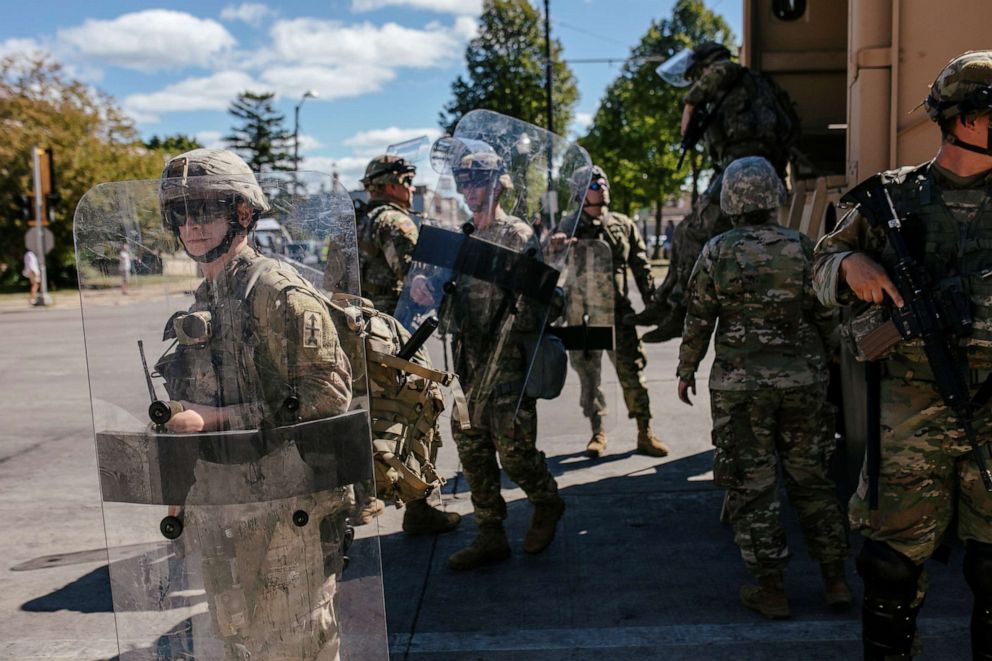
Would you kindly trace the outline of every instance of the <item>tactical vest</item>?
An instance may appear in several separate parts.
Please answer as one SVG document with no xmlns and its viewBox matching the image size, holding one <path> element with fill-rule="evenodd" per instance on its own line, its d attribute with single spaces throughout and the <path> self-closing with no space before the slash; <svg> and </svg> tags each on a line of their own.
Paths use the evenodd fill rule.
<svg viewBox="0 0 992 661">
<path fill-rule="evenodd" d="M 817 336 L 811 321 L 812 297 L 804 294 L 804 283 L 811 280 L 810 266 L 798 245 L 798 233 L 771 224 L 763 227 L 778 229 L 777 236 L 772 241 L 760 227 L 743 227 L 724 235 L 728 245 L 718 247 L 714 277 L 719 288 L 721 330 L 731 328 L 734 332 L 718 332 L 716 341 L 722 346 L 744 353 L 796 352 Z M 758 249 L 751 248 L 748 241 L 737 242 L 736 232 L 762 233 Z M 731 250 L 733 261 L 730 268 L 720 264 Z"/>
<path fill-rule="evenodd" d="M 903 218 L 903 235 L 915 260 L 924 265 L 933 285 L 959 275 L 971 302 L 971 310 L 974 320 L 973 333 L 961 342 L 968 350 L 970 368 L 979 369 L 992 369 L 992 250 L 992 209 L 990 205 L 990 191 L 986 187 L 965 189 L 941 189 L 934 179 L 930 162 L 920 167 L 903 169 L 897 172 L 897 181 L 888 187 L 896 209 Z M 926 362 L 921 341 L 901 342 L 896 350 L 915 362 Z M 896 262 L 896 255 L 887 241 L 881 255 L 881 262 L 890 270 Z"/>
</svg>

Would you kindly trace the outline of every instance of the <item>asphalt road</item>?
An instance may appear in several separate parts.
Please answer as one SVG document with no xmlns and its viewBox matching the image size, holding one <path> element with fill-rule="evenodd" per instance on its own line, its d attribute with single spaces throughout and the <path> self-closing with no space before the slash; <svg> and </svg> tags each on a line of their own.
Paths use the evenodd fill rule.
<svg viewBox="0 0 992 661">
<path fill-rule="evenodd" d="M 573 373 L 561 398 L 540 405 L 540 442 L 568 506 L 554 543 L 543 555 L 526 556 L 519 549 L 532 511 L 519 488 L 503 480 L 509 507 L 508 532 L 514 551 L 510 561 L 475 572 L 457 573 L 446 568 L 447 556 L 470 541 L 475 533 L 469 498 L 451 442 L 442 447 L 440 465 L 448 479 L 442 505 L 466 515 L 459 531 L 438 537 L 411 537 L 400 532 L 401 511 L 389 509 L 378 521 L 390 650 L 393 659 L 439 660 L 732 659 L 860 659 L 858 612 L 834 613 L 823 602 L 818 569 L 809 558 L 791 508 L 785 507 L 793 556 L 786 579 L 794 618 L 772 623 L 740 606 L 736 592 L 748 579 L 728 528 L 718 521 L 722 495 L 712 484 L 708 399 L 702 387 L 692 409 L 676 401 L 674 371 L 677 342 L 648 346 L 648 382 L 657 431 L 674 450 L 669 458 L 655 459 L 633 454 L 636 429 L 626 415 L 613 370 L 606 366 L 614 412 L 607 455 L 596 461 L 583 457 L 588 428 L 578 406 L 577 380 Z M 113 658 L 118 651 L 93 438 L 93 427 L 80 314 L 71 294 L 64 294 L 53 309 L 32 309 L 10 300 L 0 306 L 0 538 L 0 659 L 96 660 Z M 148 397 L 135 348 L 121 339 L 138 327 L 151 336 L 161 328 L 160 306 L 139 296 L 123 298 L 110 291 L 100 299 L 101 317 L 86 329 L 102 342 L 89 348 L 94 365 L 94 396 L 126 403 L 119 408 L 97 406 L 99 416 L 140 415 Z M 948 565 L 928 563 L 932 588 L 920 621 L 924 660 L 969 658 L 967 628 L 971 599 L 961 573 L 961 549 L 956 549 Z M 366 593 L 373 608 L 378 583 L 365 569 L 346 581 L 343 589 L 357 601 Z M 143 547 L 130 547 L 114 555 L 114 563 L 153 561 Z M 860 594 L 851 556 L 849 578 Z"/>
</svg>

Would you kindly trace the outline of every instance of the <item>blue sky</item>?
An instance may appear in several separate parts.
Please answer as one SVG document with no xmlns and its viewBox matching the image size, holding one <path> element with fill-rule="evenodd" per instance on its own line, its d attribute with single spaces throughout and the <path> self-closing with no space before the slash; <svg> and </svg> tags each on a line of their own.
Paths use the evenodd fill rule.
<svg viewBox="0 0 992 661">
<path fill-rule="evenodd" d="M 390 143 L 424 134 L 438 135 L 437 115 L 450 96 L 450 84 L 464 69 L 464 49 L 476 28 L 482 0 L 294 0 L 287 2 L 223 2 L 175 0 L 167 4 L 144 0 L 81 2 L 66 0 L 0 0 L 0 54 L 40 50 L 52 53 L 80 79 L 110 94 L 134 119 L 143 137 L 187 133 L 214 147 L 230 129 L 233 119 L 225 110 L 240 90 L 273 91 L 292 131 L 294 107 L 306 90 L 315 89 L 320 97 L 306 100 L 300 112 L 301 153 L 305 169 L 337 170 L 347 186 L 354 187 L 369 158 Z M 668 16 L 674 0 L 551 0 L 552 32 L 563 44 L 565 59 L 624 58 L 641 37 L 651 20 Z M 581 95 L 571 133 L 580 132 L 596 110 L 606 86 L 618 75 L 620 63 L 572 63 Z M 741 37 L 741 0 L 707 0 L 707 6 L 722 14 Z"/>
</svg>

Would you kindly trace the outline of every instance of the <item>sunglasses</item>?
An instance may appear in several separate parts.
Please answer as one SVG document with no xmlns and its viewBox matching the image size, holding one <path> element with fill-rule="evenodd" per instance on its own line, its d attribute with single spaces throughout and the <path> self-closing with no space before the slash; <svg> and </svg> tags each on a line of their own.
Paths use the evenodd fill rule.
<svg viewBox="0 0 992 661">
<path fill-rule="evenodd" d="M 455 171 L 454 175 L 456 186 L 459 188 L 488 186 L 493 181 L 493 177 L 491 171 L 466 170 L 468 171 Z"/>
<path fill-rule="evenodd" d="M 206 224 L 218 220 L 227 220 L 231 213 L 231 205 L 229 200 L 216 198 L 196 199 L 188 199 L 184 198 L 166 202 L 164 209 L 165 216 L 171 228 L 175 230 L 189 222 L 194 225 Z"/>
<path fill-rule="evenodd" d="M 608 189 L 609 185 L 605 183 L 601 183 L 597 181 L 592 181 L 589 186 L 589 190 L 597 191 L 600 190 Z"/>
</svg>

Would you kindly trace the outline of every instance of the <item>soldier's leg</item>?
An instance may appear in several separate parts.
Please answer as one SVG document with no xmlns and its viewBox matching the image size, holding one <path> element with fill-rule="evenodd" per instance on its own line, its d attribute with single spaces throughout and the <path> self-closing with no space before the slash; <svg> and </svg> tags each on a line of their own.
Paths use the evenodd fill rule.
<svg viewBox="0 0 992 661">
<path fill-rule="evenodd" d="M 727 490 L 726 509 L 742 558 L 750 573 L 758 579 L 759 586 L 744 586 L 741 590 L 741 599 L 744 604 L 770 618 L 790 617 L 790 610 L 784 590 L 783 573 L 789 559 L 785 533 L 780 521 L 780 506 L 777 493 L 777 463 L 775 450 L 776 421 L 780 395 L 772 389 L 761 391 L 725 391 L 711 390 L 711 410 L 713 419 L 714 467 L 714 482 Z"/>
<path fill-rule="evenodd" d="M 529 553 L 537 553 L 545 549 L 553 540 L 558 522 L 564 511 L 564 503 L 558 493 L 557 483 L 549 471 L 544 453 L 536 447 L 537 419 L 536 400 L 524 396 L 517 407 L 516 394 L 494 398 L 494 437 L 499 453 L 500 460 L 509 477 L 523 489 L 534 508 L 533 517 L 522 548 Z"/>
<path fill-rule="evenodd" d="M 843 607 L 850 605 L 853 596 L 845 578 L 844 562 L 849 552 L 844 516 L 836 496 L 835 484 L 827 473 L 835 447 L 832 407 L 826 403 L 826 384 L 785 389 L 780 417 L 778 449 L 786 487 L 790 500 L 797 511 L 810 555 L 821 564 L 827 600 L 832 606 Z"/>
<path fill-rule="evenodd" d="M 570 363 L 579 377 L 580 383 L 580 403 L 584 417 L 591 420 L 605 416 L 608 411 L 606 399 L 601 387 L 601 378 L 602 350 L 593 350 L 591 351 L 569 351 L 568 354 Z"/>
<path fill-rule="evenodd" d="M 985 489 L 973 457 L 969 453 L 957 458 L 959 491 L 958 502 L 958 535 L 966 544 L 964 567 L 965 574 L 974 596 L 971 626 L 972 652 L 975 659 L 992 659 L 992 499 Z M 987 427 L 978 430 L 979 438 L 988 438 L 991 432 Z"/>
<path fill-rule="evenodd" d="M 883 451 L 878 486 L 878 509 L 868 508 L 868 482 L 864 466 L 858 487 L 849 504 L 849 516 L 852 526 L 867 538 L 857 560 L 858 573 L 863 578 L 865 595 L 862 609 L 863 637 L 866 659 L 880 659 L 888 655 L 911 654 L 916 628 L 916 616 L 924 598 L 923 563 L 933 554 L 952 516 L 955 476 L 954 458 L 943 453 L 943 445 L 957 427 L 928 381 L 916 381 L 884 376 L 880 386 L 882 443 Z"/>
<path fill-rule="evenodd" d="M 615 326 L 616 340 L 615 351 L 609 353 L 610 360 L 614 364 L 623 393 L 629 417 L 637 421 L 638 429 L 637 450 L 645 455 L 662 457 L 668 455 L 669 449 L 666 444 L 656 437 L 650 426 L 651 415 L 649 394 L 645 385 L 644 372 L 648 361 L 634 326 L 622 323 Z M 617 318 L 622 318 L 622 313 L 618 312 Z"/>
<path fill-rule="evenodd" d="M 470 545 L 452 554 L 448 560 L 449 567 L 458 570 L 471 569 L 507 559 L 511 554 L 502 523 L 506 516 L 506 504 L 500 493 L 500 468 L 496 458 L 496 447 L 493 441 L 491 422 L 491 415 L 480 416 L 478 423 L 470 430 L 463 431 L 456 421 L 452 419 L 452 433 L 462 466 L 462 470 L 470 489 L 476 522 L 480 531 Z"/>
</svg>

